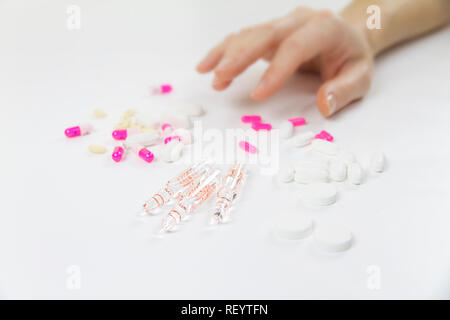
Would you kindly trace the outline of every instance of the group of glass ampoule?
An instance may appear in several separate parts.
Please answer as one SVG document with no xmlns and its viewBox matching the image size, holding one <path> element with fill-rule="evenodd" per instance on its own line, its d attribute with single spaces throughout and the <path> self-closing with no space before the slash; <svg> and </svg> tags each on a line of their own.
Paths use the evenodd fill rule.
<svg viewBox="0 0 450 320">
<path fill-rule="evenodd" d="M 246 177 L 246 171 L 243 164 L 239 163 L 232 165 L 226 175 L 222 176 L 221 171 L 209 161 L 203 161 L 188 168 L 173 178 L 168 181 L 165 185 L 143 204 L 143 210 L 140 215 L 150 215 L 155 214 L 168 207 L 167 212 L 163 217 L 161 230 L 165 232 L 174 231 L 180 223 L 203 204 L 208 199 L 215 194 L 217 198 L 211 214 L 211 223 L 214 224 L 228 222 L 230 215 L 230 210 L 240 193 Z"/>
</svg>

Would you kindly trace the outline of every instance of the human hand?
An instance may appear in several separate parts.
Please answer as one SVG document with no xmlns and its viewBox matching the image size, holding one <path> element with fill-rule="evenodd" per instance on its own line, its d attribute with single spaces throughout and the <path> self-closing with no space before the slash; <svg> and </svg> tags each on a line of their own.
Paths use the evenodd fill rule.
<svg viewBox="0 0 450 320">
<path fill-rule="evenodd" d="M 244 29 L 236 34 L 231 34 L 209 52 L 197 67 L 198 72 L 205 73 L 214 70 L 213 88 L 217 90 L 225 90 L 235 78 L 249 66 L 260 58 L 264 58 L 271 63 L 251 95 L 254 100 L 263 100 L 271 96 L 282 87 L 292 74 L 298 70 L 303 71 L 313 71 L 319 73 L 323 82 L 317 93 L 317 105 L 321 113 L 327 117 L 333 114 L 355 100 L 364 96 L 369 89 L 371 80 L 373 64 L 373 53 L 364 32 L 340 17 L 328 11 L 318 11 L 302 7 L 295 10 L 287 16 L 259 25 Z"/>
</svg>

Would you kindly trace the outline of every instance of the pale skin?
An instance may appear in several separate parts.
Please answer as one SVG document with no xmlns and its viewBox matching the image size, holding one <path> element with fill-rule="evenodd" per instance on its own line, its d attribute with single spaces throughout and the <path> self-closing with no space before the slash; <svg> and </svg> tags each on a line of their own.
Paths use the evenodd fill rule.
<svg viewBox="0 0 450 320">
<path fill-rule="evenodd" d="M 250 96 L 255 100 L 265 100 L 277 92 L 296 71 L 308 71 L 317 72 L 323 81 L 317 93 L 317 105 L 319 110 L 325 117 L 329 117 L 352 102 L 362 98 L 369 90 L 372 78 L 374 58 L 381 52 L 401 42 L 412 39 L 446 25 L 450 22 L 450 0 L 355 0 L 338 15 L 326 10 L 315 10 L 304 7 L 297 8 L 286 16 L 258 25 L 247 28 L 230 35 L 210 51 L 197 67 L 199 73 L 215 72 L 212 87 L 217 90 L 223 90 L 230 86 L 233 80 L 249 66 L 261 58 L 269 60 L 269 66 Z M 366 11 L 370 5 L 376 5 L 380 8 L 382 29 L 369 30 L 366 25 L 368 15 Z"/>
</svg>

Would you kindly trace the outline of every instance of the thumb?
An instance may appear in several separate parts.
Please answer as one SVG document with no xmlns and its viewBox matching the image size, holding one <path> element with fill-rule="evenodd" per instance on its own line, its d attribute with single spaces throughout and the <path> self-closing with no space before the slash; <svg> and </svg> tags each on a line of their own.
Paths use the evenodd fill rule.
<svg viewBox="0 0 450 320">
<path fill-rule="evenodd" d="M 355 100 L 362 98 L 369 90 L 371 82 L 372 64 L 366 60 L 360 60 L 347 63 L 338 73 L 335 77 L 326 81 L 319 89 L 317 95 L 317 103 L 319 110 L 325 117 L 329 117 Z"/>
</svg>

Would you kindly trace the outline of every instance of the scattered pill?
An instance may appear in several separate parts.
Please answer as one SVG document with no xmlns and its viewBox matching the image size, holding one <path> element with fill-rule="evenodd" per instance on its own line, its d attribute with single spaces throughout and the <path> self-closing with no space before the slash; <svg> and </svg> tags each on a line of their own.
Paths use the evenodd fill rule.
<svg viewBox="0 0 450 320">
<path fill-rule="evenodd" d="M 294 127 L 291 122 L 287 121 L 283 121 L 279 127 L 280 137 L 281 137 L 285 139 L 289 138 L 293 135 L 294 131 Z"/>
<path fill-rule="evenodd" d="M 291 214 L 284 214 L 280 216 L 276 223 L 275 227 L 278 234 L 283 238 L 291 240 L 296 240 L 306 238 L 312 234 L 313 226 L 313 222 L 311 218 L 306 215 L 302 214 L 297 214 L 293 213 Z"/>
<path fill-rule="evenodd" d="M 163 94 L 167 94 L 171 92 L 173 89 L 172 85 L 168 84 L 160 84 L 162 85 L 154 86 L 150 86 L 149 89 L 151 95 Z"/>
<path fill-rule="evenodd" d="M 241 117 L 241 121 L 244 123 L 248 123 L 261 122 L 261 116 L 257 115 L 245 115 Z"/>
<path fill-rule="evenodd" d="M 192 143 L 192 135 L 190 131 L 186 129 L 182 128 L 179 128 L 173 131 L 174 136 L 176 136 L 180 137 L 181 141 L 184 145 L 188 145 Z"/>
<path fill-rule="evenodd" d="M 166 144 L 173 140 L 176 140 L 181 142 L 181 138 L 178 136 L 170 136 L 164 139 L 164 144 Z"/>
<path fill-rule="evenodd" d="M 120 162 L 122 159 L 125 152 L 125 149 L 121 146 L 116 146 L 113 151 L 112 155 L 112 159 L 116 162 Z"/>
<path fill-rule="evenodd" d="M 89 134 L 92 130 L 92 125 L 88 124 L 83 124 L 81 125 L 69 128 L 66 129 L 65 132 L 66 137 L 71 138 L 75 137 Z"/>
<path fill-rule="evenodd" d="M 252 126 L 252 129 L 256 130 L 254 131 L 265 130 L 270 131 L 272 129 L 272 125 L 268 123 L 254 122 L 253 122 L 251 126 Z"/>
<path fill-rule="evenodd" d="M 330 163 L 329 170 L 329 176 L 331 180 L 338 182 L 344 181 L 347 175 L 347 165 L 342 161 L 338 160 L 334 160 Z"/>
<path fill-rule="evenodd" d="M 98 154 L 102 154 L 106 153 L 107 150 L 104 146 L 100 145 L 89 145 L 88 148 L 88 150 L 92 153 Z"/>
<path fill-rule="evenodd" d="M 94 114 L 95 118 L 105 118 L 107 116 L 106 112 L 102 111 L 104 110 L 98 109 L 94 109 Z"/>
<path fill-rule="evenodd" d="M 149 131 L 151 132 L 146 132 L 134 134 L 132 135 L 128 138 L 128 142 L 134 144 L 138 144 L 146 147 L 155 145 L 159 143 L 160 139 L 159 134 L 153 131 Z"/>
<path fill-rule="evenodd" d="M 312 131 L 308 131 L 300 134 L 298 134 L 291 139 L 290 140 L 290 145 L 294 146 L 295 147 L 303 147 L 310 144 L 314 137 L 314 133 Z"/>
<path fill-rule="evenodd" d="M 134 109 L 128 109 L 123 113 L 123 117 L 127 118 L 128 119 L 135 115 L 136 114 L 136 110 Z"/>
<path fill-rule="evenodd" d="M 297 183 L 308 184 L 308 183 L 321 182 L 327 182 L 328 180 L 328 171 L 324 169 L 316 167 L 311 167 L 313 168 L 296 168 L 295 170 L 295 174 L 294 178 Z"/>
<path fill-rule="evenodd" d="M 384 171 L 385 163 L 385 157 L 383 153 L 377 152 L 372 155 L 370 163 L 370 167 L 372 171 L 377 172 L 379 173 Z"/>
<path fill-rule="evenodd" d="M 112 137 L 116 140 L 123 140 L 127 139 L 128 136 L 139 133 L 141 129 L 137 128 L 126 128 L 128 129 L 124 129 L 114 130 L 112 133 Z"/>
<path fill-rule="evenodd" d="M 292 125 L 296 127 L 297 126 L 305 125 L 306 123 L 306 122 L 305 118 L 299 117 L 295 118 L 291 118 L 287 120 L 292 123 Z"/>
<path fill-rule="evenodd" d="M 151 163 L 154 159 L 154 154 L 149 150 L 144 147 L 138 151 L 138 156 L 142 159 L 148 163 Z"/>
<path fill-rule="evenodd" d="M 162 147 L 161 152 L 161 157 L 163 161 L 168 162 L 172 162 L 176 161 L 181 158 L 183 149 L 183 144 L 177 140 L 173 140 L 168 143 Z"/>
<path fill-rule="evenodd" d="M 303 118 L 292 118 L 285 121 L 283 121 L 279 128 L 281 137 L 286 139 L 291 137 L 292 136 L 294 132 L 294 128 L 297 126 L 304 125 L 307 121 Z"/>
<path fill-rule="evenodd" d="M 313 230 L 313 240 L 316 246 L 320 249 L 329 252 L 340 252 L 345 251 L 351 248 L 352 244 L 352 239 L 353 237 L 351 231 L 342 226 L 327 224 L 320 224 Z"/>
<path fill-rule="evenodd" d="M 326 140 L 318 139 L 314 139 L 311 144 L 313 150 L 324 154 L 332 156 L 337 155 L 339 151 L 339 147 L 336 145 Z"/>
<path fill-rule="evenodd" d="M 337 196 L 337 189 L 333 184 L 320 182 L 315 182 L 317 183 L 312 183 L 306 186 L 302 191 L 300 196 L 303 201 L 308 204 L 318 206 L 327 206 L 332 204 L 336 202 Z"/>
<path fill-rule="evenodd" d="M 280 182 L 287 183 L 292 182 L 294 178 L 295 172 L 294 168 L 290 166 L 284 166 L 280 168 L 278 174 L 278 178 Z"/>
<path fill-rule="evenodd" d="M 325 140 L 331 142 L 334 140 L 333 136 L 331 134 L 324 130 L 323 130 L 315 136 L 316 139 L 320 139 Z"/>
<path fill-rule="evenodd" d="M 243 140 L 238 143 L 240 144 L 238 144 L 241 149 L 252 154 L 254 154 L 258 152 L 258 149 L 254 146 L 248 142 Z"/>
<path fill-rule="evenodd" d="M 348 165 L 348 172 L 347 170 L 348 178 L 349 182 L 353 184 L 358 185 L 362 183 L 363 175 L 363 170 L 359 163 L 355 162 Z"/>
</svg>

